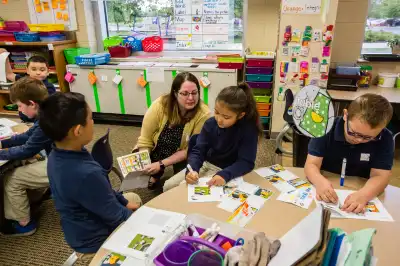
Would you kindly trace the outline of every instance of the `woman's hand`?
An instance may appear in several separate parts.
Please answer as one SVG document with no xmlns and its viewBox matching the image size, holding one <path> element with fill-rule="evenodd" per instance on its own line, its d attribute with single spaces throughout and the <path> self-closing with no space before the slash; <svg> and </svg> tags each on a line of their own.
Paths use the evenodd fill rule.
<svg viewBox="0 0 400 266">
<path fill-rule="evenodd" d="M 153 175 L 158 173 L 159 172 L 160 172 L 161 167 L 159 162 L 154 162 L 156 163 L 153 163 L 149 165 L 145 166 L 144 170 L 143 170 L 145 174 L 149 175 Z"/>
</svg>

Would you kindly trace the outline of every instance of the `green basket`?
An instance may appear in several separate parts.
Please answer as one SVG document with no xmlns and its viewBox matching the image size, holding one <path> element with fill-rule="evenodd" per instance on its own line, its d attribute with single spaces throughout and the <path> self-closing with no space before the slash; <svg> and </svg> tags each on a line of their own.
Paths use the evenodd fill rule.
<svg viewBox="0 0 400 266">
<path fill-rule="evenodd" d="M 69 65 L 70 64 L 76 64 L 75 57 L 80 55 L 89 54 L 90 54 L 90 48 L 81 47 L 79 48 L 70 48 L 64 49 L 64 54 L 66 59 Z"/>
<path fill-rule="evenodd" d="M 263 103 L 269 103 L 271 98 L 271 96 L 254 96 L 254 97 L 256 101 L 256 102 Z"/>
<path fill-rule="evenodd" d="M 117 46 L 121 44 L 123 40 L 123 38 L 119 36 L 111 36 L 113 37 L 109 37 L 103 40 L 103 44 L 105 52 L 107 49 L 108 51 L 108 47 Z"/>
</svg>

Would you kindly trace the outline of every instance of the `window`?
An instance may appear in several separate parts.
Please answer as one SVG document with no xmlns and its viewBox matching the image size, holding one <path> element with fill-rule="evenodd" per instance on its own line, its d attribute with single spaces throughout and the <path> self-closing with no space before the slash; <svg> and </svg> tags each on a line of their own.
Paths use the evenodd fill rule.
<svg viewBox="0 0 400 266">
<path fill-rule="evenodd" d="M 391 54 L 392 52 L 389 43 L 392 40 L 400 38 L 400 0 L 370 0 L 370 6 L 366 24 L 364 44 L 363 43 L 362 54 Z"/>
<path fill-rule="evenodd" d="M 106 21 L 106 28 L 107 36 L 133 36 L 141 39 L 148 36 L 161 36 L 164 42 L 164 50 L 242 50 L 243 32 L 243 4 L 244 0 L 107 0 L 104 5 L 104 10 Z"/>
</svg>

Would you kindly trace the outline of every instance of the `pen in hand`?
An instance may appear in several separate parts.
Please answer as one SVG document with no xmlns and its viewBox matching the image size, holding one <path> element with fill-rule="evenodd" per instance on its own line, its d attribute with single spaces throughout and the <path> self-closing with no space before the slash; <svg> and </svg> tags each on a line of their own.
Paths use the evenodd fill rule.
<svg viewBox="0 0 400 266">
<path fill-rule="evenodd" d="M 190 174 L 194 175 L 196 172 L 194 172 L 191 166 L 189 165 L 191 164 L 187 164 L 187 169 L 189 170 Z M 195 180 L 197 184 L 198 180 L 198 176 L 197 175 L 197 180 Z"/>
<path fill-rule="evenodd" d="M 343 158 L 342 165 L 340 180 L 340 186 L 344 186 L 344 182 L 346 169 L 347 159 L 345 158 Z"/>
</svg>

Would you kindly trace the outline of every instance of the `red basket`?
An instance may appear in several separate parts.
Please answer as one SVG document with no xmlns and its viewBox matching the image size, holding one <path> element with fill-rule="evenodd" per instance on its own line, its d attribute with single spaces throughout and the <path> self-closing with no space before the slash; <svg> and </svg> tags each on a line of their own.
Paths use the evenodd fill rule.
<svg viewBox="0 0 400 266">
<path fill-rule="evenodd" d="M 0 29 L 0 41 L 5 41 L 3 42 L 10 41 L 16 41 L 14 34 L 11 32 L 5 31 L 1 31 Z"/>
<path fill-rule="evenodd" d="M 29 31 L 29 29 L 27 25 L 24 21 L 6 21 L 4 22 L 5 26 L 5 30 L 8 31 L 16 32 Z"/>
<path fill-rule="evenodd" d="M 114 46 L 108 47 L 108 50 L 112 58 L 113 57 L 129 57 L 131 54 L 132 49 L 131 46 L 127 45 L 123 46 Z"/>
<path fill-rule="evenodd" d="M 148 52 L 159 52 L 163 51 L 163 39 L 158 36 L 154 36 L 150 37 L 147 37 L 142 40 L 142 43 L 143 51 Z"/>
</svg>

